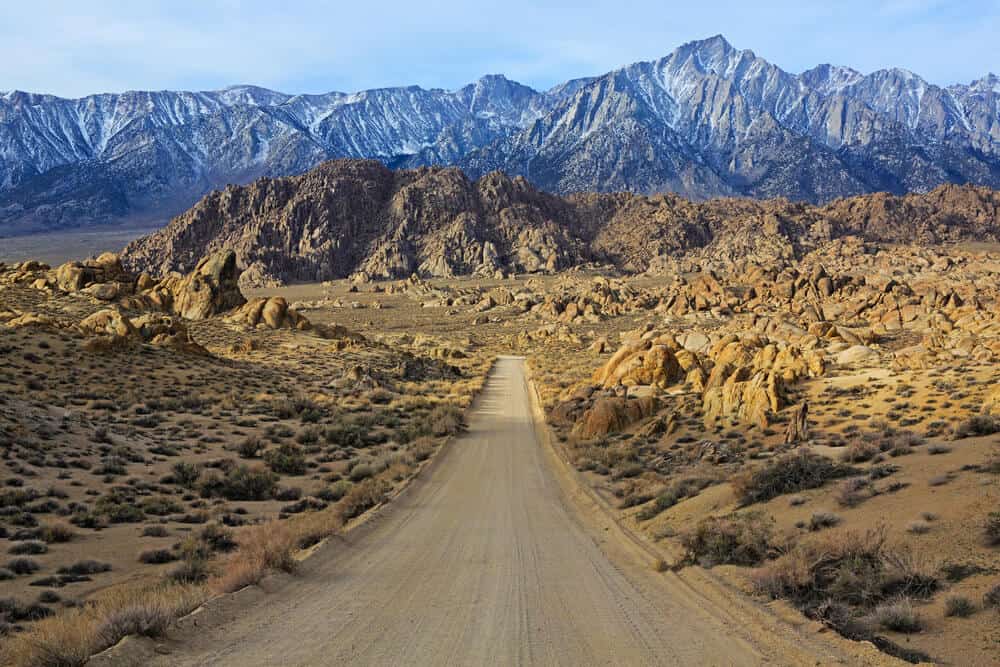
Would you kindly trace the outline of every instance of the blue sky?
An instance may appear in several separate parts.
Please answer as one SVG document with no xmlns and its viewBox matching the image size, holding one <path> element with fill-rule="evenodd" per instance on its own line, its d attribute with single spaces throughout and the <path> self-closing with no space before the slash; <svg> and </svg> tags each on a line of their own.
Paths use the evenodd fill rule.
<svg viewBox="0 0 1000 667">
<path fill-rule="evenodd" d="M 1000 0 L 961 2 L 914 0 L 815 2 L 664 2 L 644 1 L 466 2 L 436 0 L 327 2 L 305 0 L 282 2 L 191 1 L 51 1 L 5 2 L 0 12 L 0 90 L 18 89 L 72 96 L 130 89 L 206 89 L 247 82 L 289 92 L 322 92 L 410 84 L 453 89 L 486 73 L 498 73 L 542 89 L 566 79 L 602 73 L 622 65 L 663 56 L 684 42 L 721 33 L 738 48 L 746 48 L 795 73 L 822 62 L 849 65 L 866 72 L 889 66 L 905 67 L 936 83 L 968 82 L 1000 67 Z"/>
</svg>

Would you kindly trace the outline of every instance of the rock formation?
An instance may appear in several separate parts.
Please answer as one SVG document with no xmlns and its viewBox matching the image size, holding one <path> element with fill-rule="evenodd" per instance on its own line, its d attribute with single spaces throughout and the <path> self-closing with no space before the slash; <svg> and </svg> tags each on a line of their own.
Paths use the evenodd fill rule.
<svg viewBox="0 0 1000 667">
<path fill-rule="evenodd" d="M 287 282 L 317 282 L 356 275 L 359 280 L 480 274 L 554 271 L 598 261 L 626 271 L 649 271 L 680 275 L 678 260 L 690 259 L 701 269 L 680 279 L 689 287 L 669 307 L 705 309 L 724 307 L 734 296 L 722 291 L 712 267 L 740 265 L 763 267 L 761 275 L 788 267 L 820 244 L 848 237 L 866 241 L 933 244 L 967 240 L 1000 241 L 1000 195 L 986 188 L 945 185 L 929 193 L 900 196 L 877 194 L 838 200 L 821 207 L 782 200 L 719 199 L 695 204 L 676 195 L 576 194 L 563 198 L 538 191 L 524 179 L 493 172 L 474 182 L 456 168 L 424 168 L 394 172 L 375 161 L 341 160 L 326 163 L 301 176 L 266 179 L 212 193 L 160 231 L 130 244 L 122 256 L 126 267 L 156 275 L 196 271 L 203 254 L 232 249 L 244 270 L 242 286 L 270 286 Z M 796 280 L 790 288 L 823 295 L 839 287 L 820 268 Z M 600 317 L 600 303 L 552 304 L 567 319 Z M 601 297 L 607 300 L 617 288 L 604 284 Z"/>
</svg>

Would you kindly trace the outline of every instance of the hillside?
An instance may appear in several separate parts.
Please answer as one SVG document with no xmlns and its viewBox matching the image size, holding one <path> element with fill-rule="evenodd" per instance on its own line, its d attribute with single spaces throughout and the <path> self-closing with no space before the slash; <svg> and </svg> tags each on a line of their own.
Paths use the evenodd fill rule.
<svg viewBox="0 0 1000 667">
<path fill-rule="evenodd" d="M 247 286 L 321 281 L 363 274 L 370 278 L 399 278 L 415 273 L 429 277 L 561 270 L 589 262 L 610 263 L 627 272 L 655 269 L 665 260 L 695 253 L 701 260 L 747 260 L 771 264 L 795 258 L 818 243 L 850 235 L 875 242 L 932 244 L 967 240 L 996 241 L 1000 238 L 1000 196 L 989 188 L 942 186 L 929 193 L 895 196 L 883 193 L 840 199 L 821 207 L 787 200 L 717 199 L 698 204 L 676 195 L 580 194 L 562 197 L 538 191 L 523 178 L 493 172 L 474 182 L 456 168 L 426 168 L 393 171 L 376 161 L 339 160 L 327 163 L 301 176 L 258 180 L 247 186 L 233 186 L 209 195 L 162 230 L 128 245 L 122 258 L 128 267 L 158 275 L 173 271 L 189 272 L 206 252 L 232 247 L 245 271 L 242 279 Z"/>
</svg>

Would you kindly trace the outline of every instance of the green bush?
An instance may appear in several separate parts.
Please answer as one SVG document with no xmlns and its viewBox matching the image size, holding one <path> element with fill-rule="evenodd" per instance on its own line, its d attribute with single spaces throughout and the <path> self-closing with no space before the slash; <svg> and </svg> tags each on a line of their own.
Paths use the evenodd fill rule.
<svg viewBox="0 0 1000 667">
<path fill-rule="evenodd" d="M 245 465 L 241 465 L 229 471 L 224 477 L 214 474 L 203 481 L 201 492 L 203 496 L 210 497 L 218 496 L 235 501 L 257 501 L 269 499 L 279 479 L 278 475 L 262 467 L 256 467 L 252 468 Z"/>
<path fill-rule="evenodd" d="M 201 472 L 199 467 L 193 464 L 181 461 L 174 464 L 172 468 L 172 478 L 176 484 L 185 488 L 193 488 L 199 477 Z"/>
<path fill-rule="evenodd" d="M 288 443 L 284 443 L 276 447 L 266 451 L 263 458 L 274 472 L 282 474 L 295 475 L 301 475 L 305 473 L 307 469 L 304 450 L 300 447 L 294 444 Z"/>
</svg>

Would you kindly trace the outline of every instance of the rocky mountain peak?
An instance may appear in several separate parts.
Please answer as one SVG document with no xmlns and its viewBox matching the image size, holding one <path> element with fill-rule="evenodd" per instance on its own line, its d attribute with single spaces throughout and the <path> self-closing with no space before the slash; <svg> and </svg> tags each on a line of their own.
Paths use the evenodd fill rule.
<svg viewBox="0 0 1000 667">
<path fill-rule="evenodd" d="M 846 67 L 824 64 L 796 76 L 717 35 L 685 44 L 659 60 L 637 63 L 599 76 L 570 80 L 542 93 L 494 73 L 453 91 L 407 87 L 295 96 L 249 85 L 202 92 L 141 91 L 99 95 L 73 100 L 14 91 L 0 97 L 0 234 L 174 215 L 214 188 L 262 177 L 299 174 L 330 158 L 377 158 L 391 167 L 458 166 L 474 179 L 497 169 L 526 178 L 538 188 L 563 194 L 578 191 L 676 192 L 695 198 L 736 195 L 791 198 L 816 202 L 881 190 L 897 193 L 930 190 L 942 183 L 974 183 L 1000 188 L 1000 82 L 992 74 L 970 85 L 941 88 L 904 69 L 887 69 L 865 75 Z"/>
</svg>

